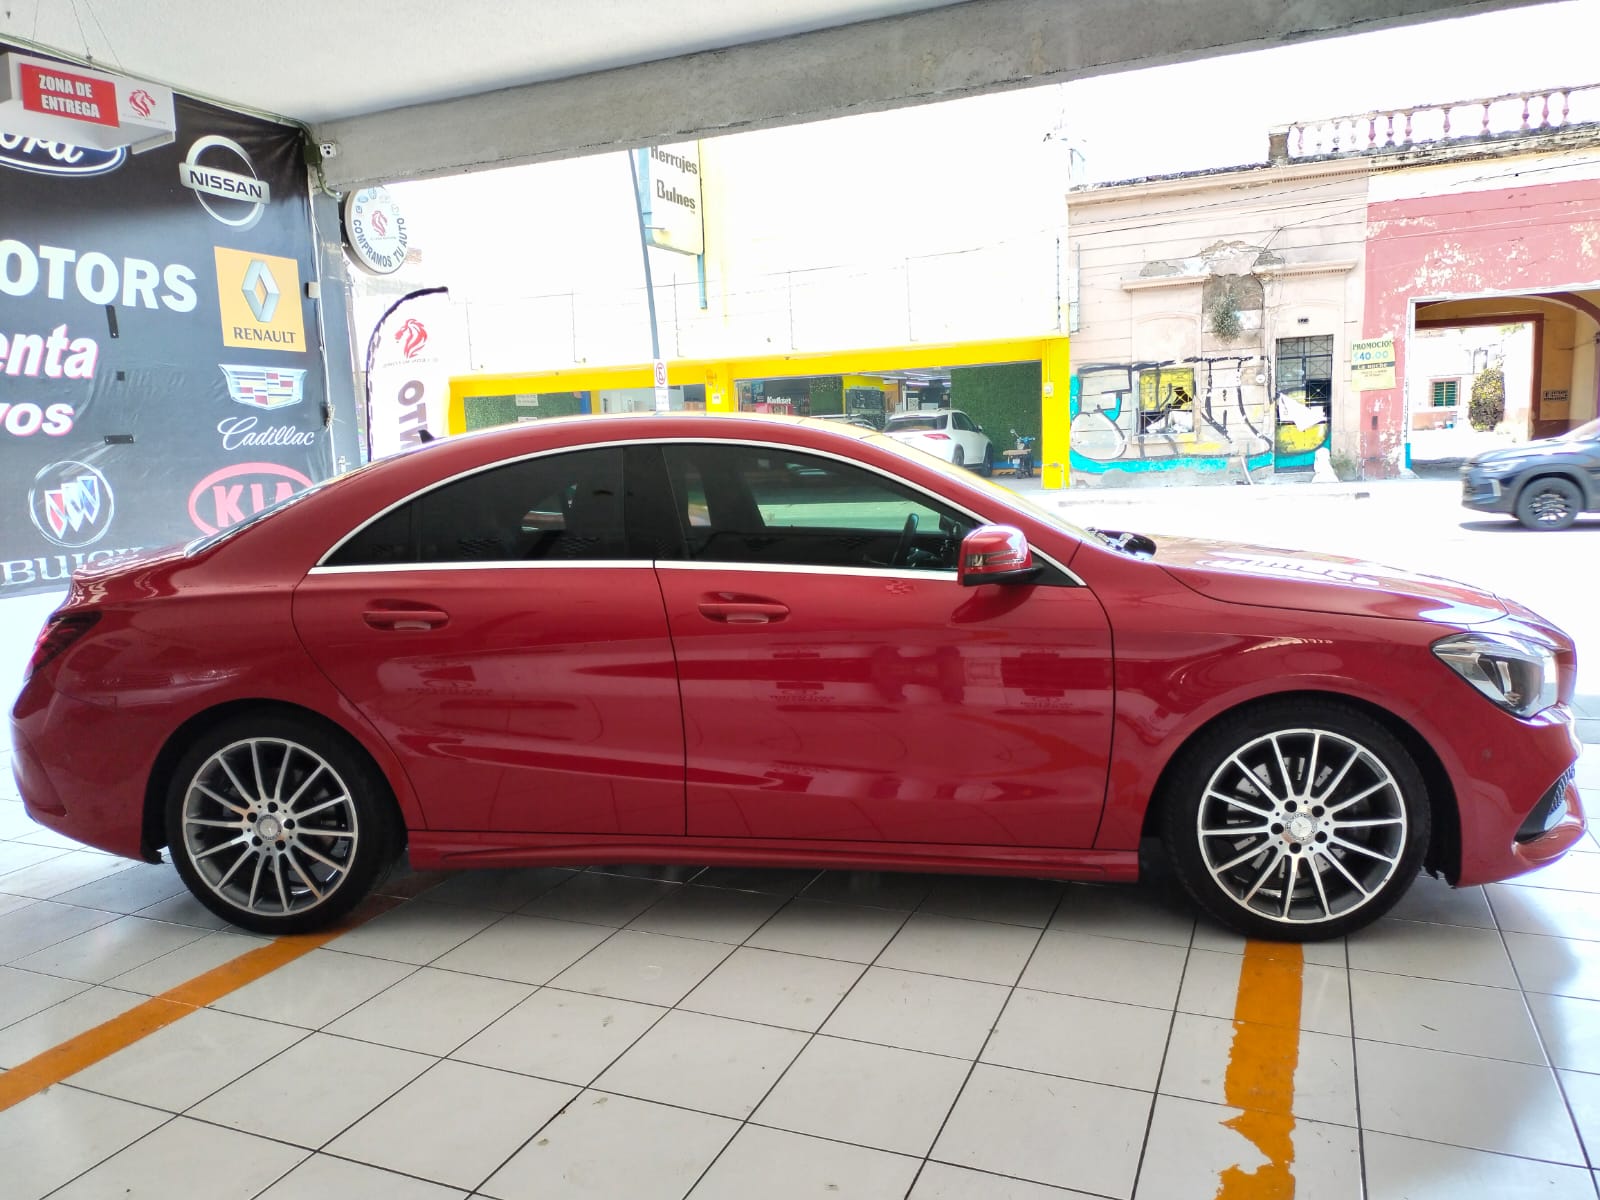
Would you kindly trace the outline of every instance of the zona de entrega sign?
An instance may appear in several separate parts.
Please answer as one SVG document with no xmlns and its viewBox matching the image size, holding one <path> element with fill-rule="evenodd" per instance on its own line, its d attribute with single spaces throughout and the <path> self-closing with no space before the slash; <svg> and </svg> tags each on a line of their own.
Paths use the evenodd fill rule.
<svg viewBox="0 0 1600 1200">
<path fill-rule="evenodd" d="M 342 210 L 346 248 L 355 264 L 371 274 L 386 275 L 396 273 L 405 262 L 408 245 L 407 224 L 401 208 L 385 187 L 360 189 L 347 196 Z"/>
<path fill-rule="evenodd" d="M 0 53 L 0 128 L 8 134 L 46 144 L 58 144 L 107 151 L 126 147 L 136 153 L 168 144 L 175 139 L 175 111 L 172 90 L 131 78 L 16 52 Z"/>
</svg>

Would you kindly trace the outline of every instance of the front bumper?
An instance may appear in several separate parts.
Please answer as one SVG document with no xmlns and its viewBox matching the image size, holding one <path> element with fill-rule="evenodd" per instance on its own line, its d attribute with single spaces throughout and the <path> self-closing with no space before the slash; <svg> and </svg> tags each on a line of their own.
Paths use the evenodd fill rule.
<svg viewBox="0 0 1600 1200">
<path fill-rule="evenodd" d="M 1527 722 L 1518 722 L 1522 729 L 1515 743 L 1503 737 L 1478 740 L 1478 760 L 1470 767 L 1470 778 L 1456 779 L 1462 840 L 1459 874 L 1452 882 L 1463 887 L 1504 880 L 1549 864 L 1569 849 L 1585 833 L 1585 819 L 1573 769 L 1581 749 L 1571 711 L 1559 704 Z"/>
<path fill-rule="evenodd" d="M 1468 466 L 1461 469 L 1462 489 L 1461 503 L 1466 507 L 1481 511 L 1509 513 L 1513 511 L 1515 489 L 1509 486 L 1515 476 L 1492 476 L 1481 469 Z"/>
</svg>

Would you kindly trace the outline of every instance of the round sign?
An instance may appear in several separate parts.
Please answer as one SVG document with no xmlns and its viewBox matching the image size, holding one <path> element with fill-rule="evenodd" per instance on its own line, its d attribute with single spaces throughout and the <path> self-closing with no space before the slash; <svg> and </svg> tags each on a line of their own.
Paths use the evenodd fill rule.
<svg viewBox="0 0 1600 1200">
<path fill-rule="evenodd" d="M 59 546 L 77 548 L 92 544 L 106 535 L 114 515 L 114 496 L 107 478 L 95 467 L 79 461 L 70 460 L 47 465 L 38 472 L 29 493 L 28 502 L 33 524 L 44 537 Z"/>
<path fill-rule="evenodd" d="M 407 226 L 402 210 L 385 187 L 360 189 L 346 197 L 343 210 L 345 241 L 352 260 L 363 269 L 378 276 L 396 273 L 405 262 L 408 246 Z"/>
</svg>

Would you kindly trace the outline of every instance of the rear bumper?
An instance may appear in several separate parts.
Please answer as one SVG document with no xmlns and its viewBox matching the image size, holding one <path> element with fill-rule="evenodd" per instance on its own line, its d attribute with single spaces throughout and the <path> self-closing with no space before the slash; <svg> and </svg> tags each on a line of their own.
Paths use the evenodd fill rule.
<svg viewBox="0 0 1600 1200">
<path fill-rule="evenodd" d="M 28 816 L 51 830 L 95 848 L 131 858 L 154 860 L 143 846 L 144 781 L 149 777 L 150 763 L 130 752 L 125 758 L 107 752 L 107 747 L 140 745 L 138 737 L 129 738 L 129 717 L 64 696 L 37 681 L 25 688 L 12 715 L 13 770 Z M 144 741 L 152 756 L 160 741 L 154 729 Z"/>
</svg>

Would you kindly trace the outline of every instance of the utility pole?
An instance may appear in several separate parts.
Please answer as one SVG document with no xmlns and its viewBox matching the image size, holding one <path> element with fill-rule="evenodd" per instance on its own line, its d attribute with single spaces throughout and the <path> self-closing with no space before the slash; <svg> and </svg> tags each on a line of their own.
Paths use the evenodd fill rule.
<svg viewBox="0 0 1600 1200">
<path fill-rule="evenodd" d="M 641 250 L 649 319 L 656 411 L 663 412 L 670 408 L 670 399 L 667 382 L 665 363 L 661 356 L 651 264 L 644 209 L 644 198 L 640 188 L 638 157 L 648 153 L 647 148 L 628 152 Z"/>
</svg>

